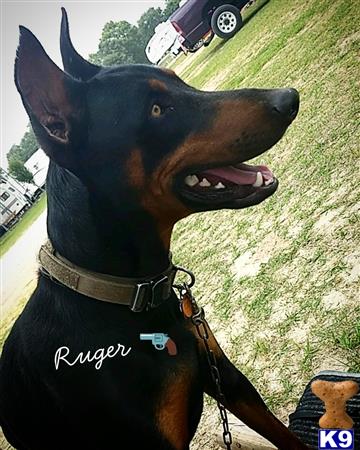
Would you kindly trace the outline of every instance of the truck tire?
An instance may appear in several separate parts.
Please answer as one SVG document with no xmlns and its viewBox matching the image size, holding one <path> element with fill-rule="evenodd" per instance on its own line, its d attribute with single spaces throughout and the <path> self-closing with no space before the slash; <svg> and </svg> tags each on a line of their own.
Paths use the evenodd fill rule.
<svg viewBox="0 0 360 450">
<path fill-rule="evenodd" d="M 226 4 L 217 8 L 214 12 L 211 19 L 211 25 L 212 29 L 216 35 L 223 39 L 228 39 L 232 37 L 239 31 L 242 26 L 242 18 L 239 9 L 232 5 Z"/>
</svg>

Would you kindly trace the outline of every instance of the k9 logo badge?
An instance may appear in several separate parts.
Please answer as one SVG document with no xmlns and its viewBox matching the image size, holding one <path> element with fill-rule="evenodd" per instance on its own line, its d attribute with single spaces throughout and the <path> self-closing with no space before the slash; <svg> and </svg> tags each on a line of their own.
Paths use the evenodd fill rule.
<svg viewBox="0 0 360 450">
<path fill-rule="evenodd" d="M 318 450 L 327 449 L 341 449 L 354 450 L 354 432 L 351 428 L 350 430 L 320 429 L 318 436 Z"/>
</svg>

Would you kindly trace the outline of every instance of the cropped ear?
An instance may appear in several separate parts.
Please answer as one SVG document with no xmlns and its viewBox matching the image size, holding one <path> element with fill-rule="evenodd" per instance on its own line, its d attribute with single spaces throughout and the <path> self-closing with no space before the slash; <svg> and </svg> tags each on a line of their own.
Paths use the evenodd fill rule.
<svg viewBox="0 0 360 450">
<path fill-rule="evenodd" d="M 20 38 L 15 65 L 15 82 L 40 144 L 49 157 L 59 164 L 69 168 L 74 166 L 74 149 L 78 144 L 80 137 L 78 133 L 72 133 L 75 122 L 80 121 L 81 111 L 81 96 L 82 88 L 81 83 L 71 78 L 56 66 L 48 56 L 35 36 L 25 27 L 20 26 Z"/>
<path fill-rule="evenodd" d="M 62 6 L 62 15 L 60 39 L 61 54 L 65 71 L 75 78 L 83 81 L 87 81 L 98 73 L 101 69 L 101 67 L 90 63 L 80 56 L 76 51 L 72 43 L 70 38 L 68 18 L 66 10 Z"/>
</svg>

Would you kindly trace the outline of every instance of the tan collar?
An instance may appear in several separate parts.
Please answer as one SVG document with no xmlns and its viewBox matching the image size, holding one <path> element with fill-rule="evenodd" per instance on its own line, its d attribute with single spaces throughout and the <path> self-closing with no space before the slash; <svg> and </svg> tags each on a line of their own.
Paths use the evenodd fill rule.
<svg viewBox="0 0 360 450">
<path fill-rule="evenodd" d="M 88 297 L 107 302 L 130 306 L 131 311 L 140 312 L 146 309 L 154 308 L 170 297 L 173 283 L 177 269 L 171 262 L 168 268 L 163 272 L 154 277 L 142 279 L 132 278 L 125 278 L 89 271 L 75 265 L 58 254 L 57 254 L 50 241 L 49 241 L 40 248 L 39 257 L 40 271 L 45 275 L 71 289 Z"/>
</svg>

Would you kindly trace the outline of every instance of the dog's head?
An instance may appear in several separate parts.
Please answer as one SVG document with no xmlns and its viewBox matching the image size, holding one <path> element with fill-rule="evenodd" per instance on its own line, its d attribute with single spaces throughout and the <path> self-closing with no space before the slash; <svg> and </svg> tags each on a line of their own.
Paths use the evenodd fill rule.
<svg viewBox="0 0 360 450">
<path fill-rule="evenodd" d="M 238 209 L 258 204 L 276 191 L 278 182 L 266 166 L 252 166 L 244 163 L 271 148 L 282 136 L 297 114 L 299 105 L 299 94 L 293 89 L 245 89 L 222 92 L 202 92 L 187 85 L 170 70 L 144 65 L 128 65 L 112 67 L 101 67 L 91 64 L 78 55 L 70 40 L 67 17 L 63 9 L 61 36 L 61 48 L 65 72 L 61 70 L 49 59 L 41 45 L 31 32 L 22 27 L 16 62 L 15 78 L 17 86 L 41 146 L 55 163 L 71 171 L 87 185 L 109 200 L 114 208 L 121 207 L 121 201 L 131 198 L 133 208 L 143 208 L 158 221 L 172 223 L 193 212 L 226 208 Z"/>
</svg>

